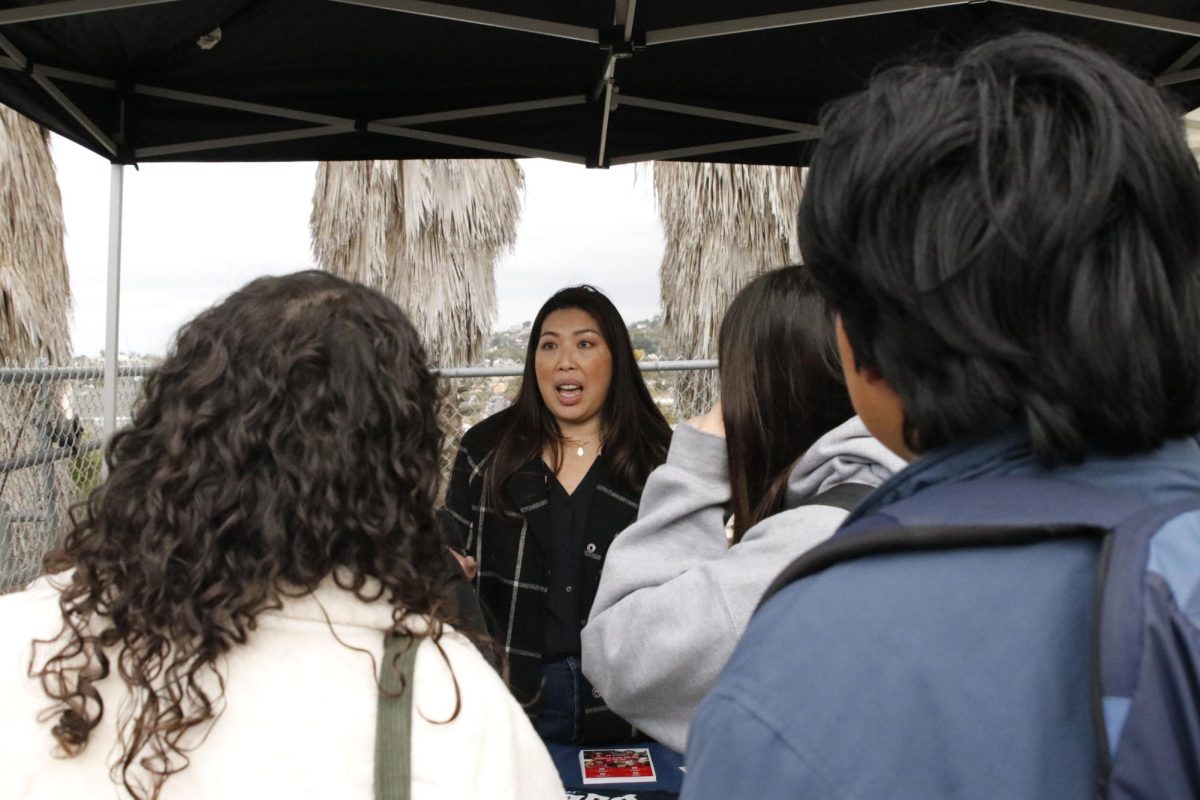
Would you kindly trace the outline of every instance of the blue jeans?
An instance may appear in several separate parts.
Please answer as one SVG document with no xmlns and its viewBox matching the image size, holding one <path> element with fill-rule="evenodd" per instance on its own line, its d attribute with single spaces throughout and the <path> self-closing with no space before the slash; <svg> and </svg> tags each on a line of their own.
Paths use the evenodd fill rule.
<svg viewBox="0 0 1200 800">
<path fill-rule="evenodd" d="M 579 658 L 571 656 L 564 659 L 544 664 L 541 691 L 538 699 L 529 712 L 535 730 L 543 740 L 568 743 L 577 743 L 582 739 L 583 708 L 581 695 L 582 677 Z"/>
</svg>

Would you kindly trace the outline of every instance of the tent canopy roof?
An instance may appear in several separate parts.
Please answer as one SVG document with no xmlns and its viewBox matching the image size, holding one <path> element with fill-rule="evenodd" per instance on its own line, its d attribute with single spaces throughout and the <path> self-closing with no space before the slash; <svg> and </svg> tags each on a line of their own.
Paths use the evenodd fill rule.
<svg viewBox="0 0 1200 800">
<path fill-rule="evenodd" d="M 915 55 L 954 49 L 991 33 L 1026 27 L 1085 39 L 1177 91 L 1189 109 L 1200 103 L 1200 7 L 1194 0 L 878 0 L 845 4 L 834 0 L 745 0 L 736 4 L 665 0 L 638 4 L 636 0 L 453 0 L 453 4 L 410 0 L 48 0 L 41 2 L 0 2 L 0 100 L 115 162 L 313 160 L 541 156 L 596 166 L 669 158 L 793 165 L 804 161 L 823 103 L 862 88 L 874 68 Z"/>
</svg>

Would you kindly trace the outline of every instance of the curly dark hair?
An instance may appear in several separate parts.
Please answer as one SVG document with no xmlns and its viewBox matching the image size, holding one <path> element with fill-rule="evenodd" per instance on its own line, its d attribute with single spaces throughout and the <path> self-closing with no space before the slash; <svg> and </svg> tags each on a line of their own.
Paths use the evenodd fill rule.
<svg viewBox="0 0 1200 800">
<path fill-rule="evenodd" d="M 247 641 L 261 611 L 280 608 L 283 598 L 309 593 L 327 576 L 368 603 L 384 597 L 395 606 L 394 631 L 399 631 L 407 614 L 430 614 L 435 642 L 444 628 L 443 591 L 448 571 L 433 516 L 441 439 L 435 417 L 436 383 L 415 330 L 397 306 L 376 292 L 321 271 L 257 279 L 182 327 L 167 360 L 149 376 L 130 427 L 114 435 L 106 451 L 109 478 L 88 499 L 61 549 L 47 557 L 47 571 L 74 570 L 60 598 L 63 627 L 55 640 L 36 642 L 31 672 L 52 700 L 53 735 L 67 756 L 82 753 L 106 709 L 96 685 L 115 667 L 132 692 L 132 711 L 118 722 L 122 751 L 111 776 L 136 797 L 157 797 L 165 780 L 188 765 L 188 753 L 220 715 L 224 685 L 217 663 L 222 654 Z"/>
</svg>

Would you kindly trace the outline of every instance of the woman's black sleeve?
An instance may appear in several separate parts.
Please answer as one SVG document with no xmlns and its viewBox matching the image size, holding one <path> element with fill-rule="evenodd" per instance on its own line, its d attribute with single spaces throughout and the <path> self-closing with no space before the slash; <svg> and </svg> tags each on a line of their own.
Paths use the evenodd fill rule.
<svg viewBox="0 0 1200 800">
<path fill-rule="evenodd" d="M 471 508 L 471 485 L 472 469 L 469 455 L 465 447 L 460 447 L 451 474 L 443 506 L 438 511 L 439 526 L 446 544 L 457 551 L 469 554 L 474 545 L 473 528 L 471 521 L 476 515 Z"/>
</svg>

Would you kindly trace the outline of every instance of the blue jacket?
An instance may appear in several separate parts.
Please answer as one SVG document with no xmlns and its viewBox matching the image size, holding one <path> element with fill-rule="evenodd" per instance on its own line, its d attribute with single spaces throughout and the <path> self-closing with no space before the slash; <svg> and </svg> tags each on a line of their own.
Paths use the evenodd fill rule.
<svg viewBox="0 0 1200 800">
<path fill-rule="evenodd" d="M 701 704 L 689 736 L 684 798 L 979 798 L 1081 800 L 1092 797 L 1096 752 L 1089 701 L 1089 628 L 1096 561 L 1096 542 L 1079 539 L 1016 547 L 880 555 L 843 563 L 789 586 L 758 611 L 711 694 Z M 1200 446 L 1195 439 L 1175 440 L 1150 453 L 1124 458 L 1093 456 L 1079 464 L 1046 471 L 1033 458 L 1026 435 L 1012 433 L 927 454 L 885 483 L 848 518 L 844 529 L 893 526 L 887 511 L 899 502 L 918 503 L 924 490 L 951 482 L 1003 476 L 1068 480 L 1134 496 L 1147 503 L 1165 503 L 1200 492 Z M 982 511 L 957 521 L 985 522 Z M 1038 507 L 1029 507 L 1028 522 L 1037 522 Z M 1188 522 L 1200 537 L 1195 515 Z"/>
</svg>

